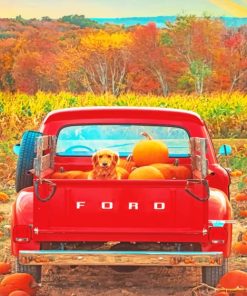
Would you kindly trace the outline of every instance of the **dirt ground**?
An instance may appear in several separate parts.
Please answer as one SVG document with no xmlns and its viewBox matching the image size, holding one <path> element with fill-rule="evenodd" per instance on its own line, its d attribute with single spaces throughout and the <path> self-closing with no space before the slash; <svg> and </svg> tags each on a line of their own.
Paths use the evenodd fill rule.
<svg viewBox="0 0 247 296">
<path fill-rule="evenodd" d="M 201 272 L 200 268 L 184 267 L 177 268 L 153 267 L 142 267 L 131 273 L 119 273 L 106 266 L 98 267 L 87 267 L 81 266 L 75 267 L 44 267 L 42 273 L 42 284 L 38 291 L 37 296 L 87 296 L 91 295 L 102 296 L 116 296 L 120 295 L 129 296 L 152 296 L 172 295 L 176 296 L 199 295 L 213 295 L 212 290 L 204 289 L 198 294 L 192 291 L 201 283 Z M 1 225 L 4 230 L 4 235 L 0 240 L 0 261 L 6 260 L 14 262 L 10 254 L 10 240 L 7 236 L 11 209 L 11 205 L 15 198 L 15 194 L 11 194 L 11 202 L 0 204 L 0 213 L 5 218 Z M 232 201 L 234 216 L 236 223 L 233 228 L 233 242 L 237 241 L 239 233 L 247 229 L 247 218 L 241 218 L 237 216 L 236 202 Z M 233 254 L 230 259 L 229 266 L 229 270 L 239 269 L 247 272 L 247 257 L 240 257 Z M 233 197 L 237 191 L 238 178 L 234 178 L 231 187 L 231 196 Z M 0 281 L 3 277 L 4 276 L 0 276 Z"/>
</svg>

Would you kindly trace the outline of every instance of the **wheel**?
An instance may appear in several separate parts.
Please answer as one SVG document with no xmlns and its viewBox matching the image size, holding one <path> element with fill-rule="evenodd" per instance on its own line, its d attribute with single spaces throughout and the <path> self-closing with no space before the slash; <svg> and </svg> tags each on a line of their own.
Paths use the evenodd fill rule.
<svg viewBox="0 0 247 296">
<path fill-rule="evenodd" d="M 40 132 L 32 131 L 25 131 L 22 137 L 19 154 L 17 162 L 16 177 L 15 187 L 17 192 L 18 192 L 24 188 L 31 186 L 32 186 L 33 180 L 33 176 L 30 174 L 28 174 L 28 171 L 33 168 L 33 162 L 36 154 L 35 151 L 35 146 L 36 138 L 42 135 Z"/>
<path fill-rule="evenodd" d="M 41 282 L 41 276 L 42 266 L 38 265 L 23 265 L 19 263 L 18 259 L 17 258 L 15 264 L 16 270 L 14 270 L 18 273 L 27 273 L 32 275 L 33 276 L 37 283 Z"/>
<path fill-rule="evenodd" d="M 210 286 L 215 287 L 218 283 L 220 279 L 228 270 L 228 259 L 224 259 L 223 262 L 224 263 L 220 266 L 215 266 L 211 267 L 211 266 L 202 267 L 202 282 Z"/>
</svg>

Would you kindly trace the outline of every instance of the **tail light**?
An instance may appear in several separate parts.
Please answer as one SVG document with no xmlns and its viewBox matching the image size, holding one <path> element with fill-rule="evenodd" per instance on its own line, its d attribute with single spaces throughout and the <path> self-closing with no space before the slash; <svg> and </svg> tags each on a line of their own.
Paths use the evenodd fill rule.
<svg viewBox="0 0 247 296">
<path fill-rule="evenodd" d="M 32 232 L 31 231 L 31 227 L 27 225 L 15 225 L 13 231 L 13 240 L 17 243 L 26 243 L 30 241 L 31 239 Z"/>
</svg>

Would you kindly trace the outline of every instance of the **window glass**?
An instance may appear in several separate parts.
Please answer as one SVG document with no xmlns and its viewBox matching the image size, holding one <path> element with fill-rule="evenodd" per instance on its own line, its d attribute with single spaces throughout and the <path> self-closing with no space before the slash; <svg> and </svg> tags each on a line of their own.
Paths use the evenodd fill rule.
<svg viewBox="0 0 247 296">
<path fill-rule="evenodd" d="M 189 136 L 186 130 L 178 127 L 168 126 L 146 125 L 123 124 L 119 125 L 100 125 L 92 125 L 68 126 L 63 128 L 58 135 L 57 148 L 57 155 L 66 156 L 89 156 L 98 150 L 103 149 L 110 149 L 118 152 L 120 156 L 126 156 L 132 153 L 133 148 L 136 143 L 145 138 L 140 134 L 145 131 L 154 139 L 162 140 L 168 147 L 170 157 L 189 157 Z"/>
</svg>

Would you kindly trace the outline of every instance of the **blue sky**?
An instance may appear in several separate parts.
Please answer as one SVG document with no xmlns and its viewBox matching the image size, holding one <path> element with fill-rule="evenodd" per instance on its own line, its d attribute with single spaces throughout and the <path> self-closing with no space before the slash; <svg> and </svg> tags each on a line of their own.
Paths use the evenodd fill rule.
<svg viewBox="0 0 247 296">
<path fill-rule="evenodd" d="M 217 16 L 247 16 L 247 0 L 11 0 L 0 0 L 0 17 L 14 17 L 17 15 L 21 15 L 25 18 L 39 18 L 43 16 L 48 16 L 55 18 L 70 14 L 83 14 L 87 17 L 119 17 L 142 16 L 176 15 L 181 14 L 195 14 L 200 16 L 205 12 L 210 15 Z"/>
</svg>

